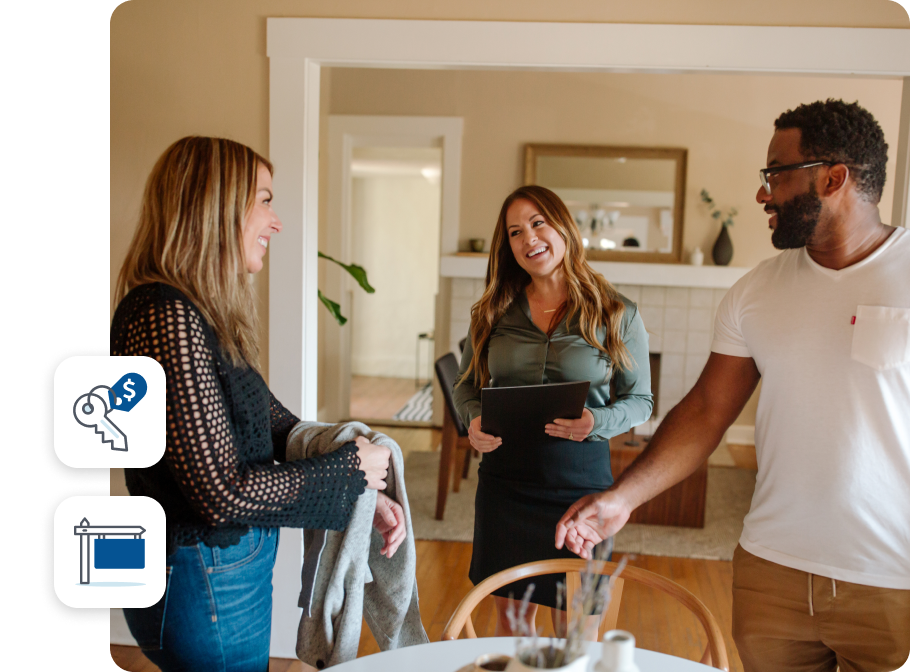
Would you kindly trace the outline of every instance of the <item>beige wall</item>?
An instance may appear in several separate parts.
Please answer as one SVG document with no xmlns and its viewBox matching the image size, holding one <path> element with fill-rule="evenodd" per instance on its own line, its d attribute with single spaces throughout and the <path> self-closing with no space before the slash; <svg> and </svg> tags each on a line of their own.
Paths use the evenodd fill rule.
<svg viewBox="0 0 910 672">
<path fill-rule="evenodd" d="M 418 334 L 433 331 L 435 294 L 437 290 L 440 208 L 440 185 L 430 183 L 423 177 L 402 177 L 374 176 L 353 179 L 351 199 L 351 262 L 364 266 L 376 294 L 368 294 L 357 288 L 352 293 L 352 318 L 348 326 L 351 330 L 351 370 L 354 375 L 414 378 L 417 361 L 416 340 Z M 421 351 L 421 377 L 426 377 L 428 356 L 425 344 Z"/>
<path fill-rule="evenodd" d="M 683 246 L 686 253 L 697 245 L 708 253 L 720 230 L 698 197 L 701 189 L 706 187 L 724 211 L 734 205 L 740 213 L 730 231 L 734 248 L 733 266 L 751 266 L 773 255 L 766 215 L 754 200 L 759 184 L 757 170 L 763 167 L 775 117 L 800 103 L 831 97 L 859 101 L 878 118 L 892 147 L 896 149 L 902 84 L 898 79 L 884 80 L 704 74 L 644 74 L 332 69 L 331 113 L 340 114 L 459 116 L 464 118 L 460 245 L 466 250 L 468 238 L 490 238 L 503 198 L 523 181 L 523 149 L 527 142 L 672 147 L 688 148 L 687 188 L 685 197 Z M 891 212 L 895 161 L 892 149 L 882 211 L 887 222 Z"/>
<path fill-rule="evenodd" d="M 601 0 L 577 0 L 571 3 L 555 3 L 549 0 L 463 0 L 459 1 L 361 0 L 132 0 L 118 7 L 111 20 L 111 286 L 133 232 L 144 181 L 154 162 L 168 144 L 187 134 L 224 135 L 245 143 L 262 153 L 268 150 L 268 60 L 266 56 L 266 16 L 426 19 L 572 21 L 652 23 L 771 25 L 909 28 L 910 22 L 900 6 L 888 0 L 751 0 L 733 3 L 726 0 L 644 0 L 634 3 L 606 3 Z M 256 277 L 263 308 L 267 307 L 268 281 L 267 270 Z M 723 107 L 724 97 L 716 91 L 715 109 Z M 269 356 L 265 347 L 263 366 L 267 369 Z M 268 317 L 264 309 L 259 312 L 265 325 Z M 724 201 L 719 186 L 714 196 Z M 281 194 L 274 204 L 280 213 Z M 754 98 L 760 100 L 763 91 L 755 91 Z"/>
</svg>

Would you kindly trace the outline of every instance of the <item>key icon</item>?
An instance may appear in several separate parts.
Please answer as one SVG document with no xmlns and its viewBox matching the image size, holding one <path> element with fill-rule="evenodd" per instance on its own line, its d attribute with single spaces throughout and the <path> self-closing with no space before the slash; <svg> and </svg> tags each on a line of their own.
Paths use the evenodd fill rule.
<svg viewBox="0 0 910 672">
<path fill-rule="evenodd" d="M 97 386 L 88 393 L 80 396 L 76 401 L 73 408 L 74 417 L 79 424 L 85 427 L 94 428 L 96 434 L 100 434 L 102 442 L 111 444 L 111 449 L 117 451 L 127 451 L 127 435 L 112 422 L 108 416 L 111 410 L 106 401 L 94 391 L 100 388 L 110 389 L 105 386 Z"/>
</svg>

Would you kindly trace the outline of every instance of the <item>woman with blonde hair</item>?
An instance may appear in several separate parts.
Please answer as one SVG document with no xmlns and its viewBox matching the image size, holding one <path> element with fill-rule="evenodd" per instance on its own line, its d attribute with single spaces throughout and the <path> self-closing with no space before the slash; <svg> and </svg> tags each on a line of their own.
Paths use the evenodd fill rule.
<svg viewBox="0 0 910 672">
<path fill-rule="evenodd" d="M 484 294 L 471 310 L 470 337 L 464 351 L 455 392 L 456 405 L 469 433 L 471 445 L 483 454 L 475 505 L 474 543 L 470 579 L 476 584 L 500 570 L 534 560 L 574 556 L 569 550 L 555 548 L 555 527 L 566 508 L 584 494 L 603 491 L 612 484 L 608 439 L 646 421 L 652 410 L 647 334 L 636 306 L 587 264 L 579 231 L 564 203 L 551 190 L 538 186 L 524 186 L 511 193 L 503 203 L 493 235 Z M 502 440 L 481 431 L 480 390 L 484 387 L 505 387 L 556 383 L 589 380 L 590 388 L 581 419 L 556 419 L 534 445 L 502 445 Z M 507 616 L 510 594 L 521 597 L 529 581 L 521 581 L 494 592 L 498 615 L 497 634 L 512 633 Z M 556 608 L 556 576 L 535 577 L 532 603 Z M 526 613 L 533 625 L 536 605 Z M 611 403 L 611 382 L 616 400 Z"/>
<path fill-rule="evenodd" d="M 298 420 L 271 394 L 259 371 L 258 325 L 250 274 L 260 271 L 271 238 L 283 228 L 272 206 L 272 165 L 247 146 L 221 138 L 187 137 L 172 144 L 158 160 L 147 182 L 137 229 L 117 281 L 117 306 L 111 328 L 111 355 L 144 355 L 158 360 L 166 374 L 167 437 L 165 454 L 158 463 L 146 469 L 126 469 L 126 483 L 131 495 L 152 497 L 160 503 L 167 516 L 167 583 L 164 596 L 152 608 L 123 610 L 131 632 L 147 656 L 163 670 L 267 670 L 271 620 L 271 581 L 280 526 L 341 530 L 346 528 L 355 501 L 365 488 L 384 489 L 390 451 L 360 439 L 331 454 L 313 459 L 286 461 L 286 439 Z M 392 554 L 403 538 L 404 524 L 400 506 L 380 494 L 376 524 L 385 537 L 387 553 Z"/>
</svg>

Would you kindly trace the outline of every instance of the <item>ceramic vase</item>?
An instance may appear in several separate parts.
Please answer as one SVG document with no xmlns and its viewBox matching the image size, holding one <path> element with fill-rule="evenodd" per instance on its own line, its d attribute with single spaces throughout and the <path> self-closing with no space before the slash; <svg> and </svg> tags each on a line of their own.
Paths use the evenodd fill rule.
<svg viewBox="0 0 910 672">
<path fill-rule="evenodd" d="M 696 266 L 702 266 L 704 259 L 704 255 L 700 248 L 701 247 L 695 247 L 690 256 L 689 261 L 691 265 Z"/>
<path fill-rule="evenodd" d="M 635 639 L 631 633 L 621 630 L 612 630 L 605 633 L 603 639 L 601 659 L 594 668 L 594 672 L 640 672 L 639 667 L 634 663 Z"/>
<path fill-rule="evenodd" d="M 589 660 L 589 656 L 585 654 L 576 659 L 567 665 L 557 668 L 547 668 L 557 672 L 586 672 Z M 516 655 L 510 662 L 506 668 L 506 672 L 540 672 L 541 668 L 532 667 L 526 666 Z"/>
<path fill-rule="evenodd" d="M 732 259 L 733 253 L 733 248 L 731 239 L 726 225 L 722 225 L 721 231 L 713 247 L 712 256 L 715 265 L 722 266 L 728 265 Z"/>
</svg>

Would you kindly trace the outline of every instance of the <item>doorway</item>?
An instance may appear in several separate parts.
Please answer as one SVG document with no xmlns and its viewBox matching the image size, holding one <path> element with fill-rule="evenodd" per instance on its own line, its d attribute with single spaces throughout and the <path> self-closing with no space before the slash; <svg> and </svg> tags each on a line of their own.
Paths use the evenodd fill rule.
<svg viewBox="0 0 910 672">
<path fill-rule="evenodd" d="M 435 337 L 449 332 L 449 310 L 439 302 L 449 287 L 439 274 L 440 257 L 457 249 L 460 188 L 462 122 L 461 118 L 333 115 L 329 117 L 327 218 L 319 240 L 321 250 L 334 258 L 363 266 L 376 293 L 368 295 L 338 267 L 325 263 L 319 272 L 322 291 L 337 301 L 349 322 L 341 327 L 326 313 L 319 313 L 319 419 L 330 423 L 354 418 L 372 424 L 424 426 L 441 425 L 443 399 L 433 374 L 433 362 L 449 349 L 448 339 Z"/>
<path fill-rule="evenodd" d="M 442 154 L 441 147 L 388 147 L 360 146 L 353 149 L 351 161 L 351 261 L 366 268 L 375 294 L 354 291 L 351 298 L 350 335 L 351 361 L 350 418 L 373 424 L 382 421 L 422 424 L 432 421 L 433 350 L 436 296 L 438 292 Z"/>
</svg>

